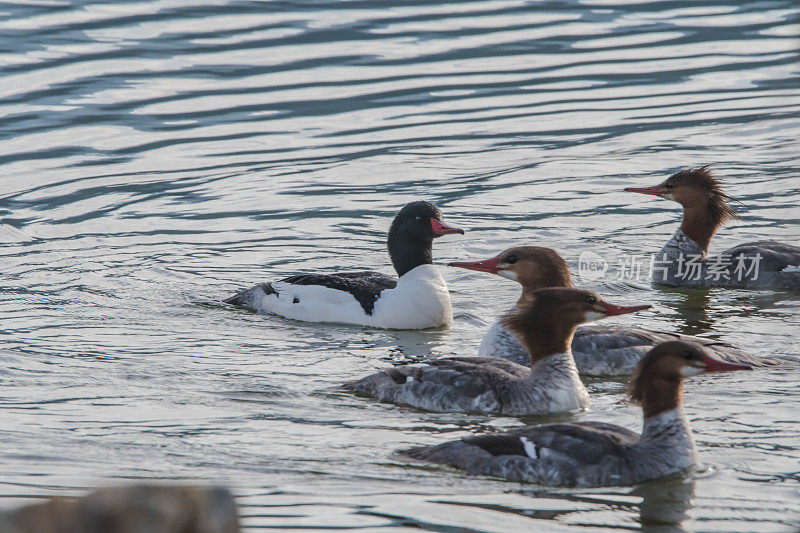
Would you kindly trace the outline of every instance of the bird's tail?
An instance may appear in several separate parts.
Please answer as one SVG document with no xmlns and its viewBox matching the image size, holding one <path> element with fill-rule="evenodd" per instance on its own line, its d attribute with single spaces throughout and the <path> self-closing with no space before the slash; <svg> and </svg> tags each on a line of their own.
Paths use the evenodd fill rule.
<svg viewBox="0 0 800 533">
<path fill-rule="evenodd" d="M 277 293 L 270 282 L 262 283 L 251 288 L 240 292 L 222 301 L 228 304 L 250 306 L 255 296 L 262 296 L 272 294 L 277 294 Z"/>
</svg>

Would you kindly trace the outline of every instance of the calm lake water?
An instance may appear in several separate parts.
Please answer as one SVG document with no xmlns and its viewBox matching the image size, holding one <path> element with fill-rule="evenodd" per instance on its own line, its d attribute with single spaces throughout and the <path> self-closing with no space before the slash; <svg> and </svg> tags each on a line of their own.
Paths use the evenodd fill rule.
<svg viewBox="0 0 800 533">
<path fill-rule="evenodd" d="M 34 0 L 0 4 L 0 222 L 0 261 L 0 509 L 52 495 L 80 495 L 92 488 L 144 479 L 227 484 L 235 490 L 248 528 L 480 531 L 639 529 L 647 524 L 707 531 L 789 531 L 800 525 L 800 372 L 795 368 L 702 377 L 687 384 L 686 399 L 705 472 L 632 489 L 556 490 L 464 475 L 451 469 L 409 467 L 391 456 L 394 450 L 538 421 L 599 419 L 638 429 L 641 414 L 622 400 L 620 379 L 587 379 L 594 403 L 588 413 L 525 419 L 425 413 L 330 392 L 330 387 L 395 362 L 474 353 L 485 329 L 516 299 L 517 286 L 507 280 L 441 266 L 452 292 L 455 320 L 451 329 L 409 332 L 301 323 L 251 313 L 217 303 L 240 287 L 305 270 L 389 268 L 384 237 L 394 213 L 410 199 L 429 198 L 468 233 L 437 240 L 435 262 L 484 258 L 515 244 L 555 247 L 575 266 L 582 250 L 609 256 L 655 252 L 674 230 L 679 214 L 676 204 L 622 192 L 623 187 L 653 185 L 681 167 L 711 163 L 746 209 L 711 244 L 717 250 L 752 239 L 800 240 L 800 7 L 793 1 L 566 1 L 387 2 L 171 0 L 97 3 Z M 722 339 L 764 356 L 800 357 L 800 293 L 663 290 L 643 280 L 602 279 L 582 283 L 620 304 L 653 303 L 652 310 L 616 321 Z"/>
</svg>

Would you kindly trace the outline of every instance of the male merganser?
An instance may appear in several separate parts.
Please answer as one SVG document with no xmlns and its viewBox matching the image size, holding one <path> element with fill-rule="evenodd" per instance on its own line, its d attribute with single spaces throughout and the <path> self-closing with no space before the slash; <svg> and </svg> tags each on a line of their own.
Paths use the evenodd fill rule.
<svg viewBox="0 0 800 533">
<path fill-rule="evenodd" d="M 323 274 L 300 274 L 274 282 L 263 283 L 229 298 L 224 302 L 249 307 L 261 313 L 273 313 L 287 318 L 315 322 L 332 322 L 398 329 L 423 329 L 452 323 L 452 310 L 446 283 L 432 263 L 432 239 L 445 235 L 465 232 L 443 223 L 441 210 L 427 201 L 414 201 L 403 207 L 393 221 L 388 234 L 388 252 L 399 279 L 374 271 L 365 271 Z"/>
<path fill-rule="evenodd" d="M 729 344 L 699 337 L 656 331 L 635 327 L 611 325 L 579 326 L 572 340 L 571 349 L 579 373 L 595 375 L 619 375 L 630 374 L 643 355 L 657 344 L 672 340 L 695 342 L 708 348 L 714 355 L 722 360 L 749 364 L 755 366 L 768 366 L 776 363 L 772 360 L 751 355 Z M 521 246 L 507 249 L 496 256 L 487 260 L 471 262 L 450 262 L 450 266 L 495 274 L 515 281 L 522 286 L 522 293 L 516 305 L 524 305 L 535 291 L 547 287 L 573 287 L 567 263 L 556 251 L 545 247 Z M 526 364 L 530 356 L 514 335 L 503 326 L 502 321 L 496 321 L 484 336 L 479 349 L 479 357 L 495 357 L 509 360 L 519 364 Z"/>
<path fill-rule="evenodd" d="M 628 387 L 631 402 L 642 407 L 644 417 L 641 435 L 620 426 L 599 422 L 583 422 L 537 425 L 498 434 L 470 437 L 437 445 L 414 448 L 400 453 L 417 460 L 450 465 L 474 474 L 497 476 L 510 480 L 565 487 L 596 487 L 634 485 L 675 473 L 697 464 L 697 456 L 691 431 L 682 406 L 682 386 L 684 378 L 704 373 L 750 369 L 748 365 L 724 362 L 713 358 L 702 346 L 681 341 L 672 341 L 655 346 L 639 363 Z"/>
<path fill-rule="evenodd" d="M 625 191 L 652 195 L 677 202 L 684 208 L 681 226 L 656 256 L 653 269 L 653 279 L 655 283 L 673 286 L 718 287 L 763 289 L 774 288 L 800 288 L 800 247 L 773 241 L 761 241 L 742 244 L 707 258 L 707 252 L 711 238 L 724 223 L 739 216 L 726 202 L 731 198 L 722 191 L 721 182 L 712 175 L 708 167 L 683 170 L 674 174 L 661 184 L 644 188 L 627 187 Z"/>
<path fill-rule="evenodd" d="M 533 293 L 526 304 L 503 317 L 503 325 L 516 334 L 529 353 L 528 365 L 524 366 L 503 359 L 463 357 L 435 359 L 427 363 L 393 367 L 344 385 L 344 389 L 375 398 L 381 401 L 411 406 L 431 411 L 446 412 L 486 413 L 516 416 L 561 412 L 585 408 L 589 403 L 588 394 L 581 381 L 570 351 L 571 338 L 578 324 L 608 316 L 634 312 L 651 306 L 620 307 L 603 302 L 596 293 L 570 288 L 548 288 Z"/>
</svg>

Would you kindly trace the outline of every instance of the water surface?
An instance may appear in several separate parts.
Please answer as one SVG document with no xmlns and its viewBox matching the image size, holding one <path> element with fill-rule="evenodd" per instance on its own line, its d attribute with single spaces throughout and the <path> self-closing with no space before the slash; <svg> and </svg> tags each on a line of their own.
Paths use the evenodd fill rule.
<svg viewBox="0 0 800 533">
<path fill-rule="evenodd" d="M 0 220 L 4 222 L 0 284 L 1 508 L 52 495 L 77 495 L 96 487 L 143 479 L 227 484 L 237 493 L 248 528 L 477 531 L 638 529 L 648 525 L 719 531 L 788 531 L 800 525 L 800 387 L 796 368 L 694 378 L 686 387 L 687 406 L 706 471 L 633 489 L 557 490 L 472 477 L 448 469 L 407 467 L 392 456 L 393 450 L 536 422 L 599 419 L 638 429 L 639 412 L 622 401 L 621 380 L 587 379 L 594 405 L 587 413 L 525 419 L 426 413 L 329 392 L 332 386 L 394 362 L 473 353 L 486 327 L 516 299 L 517 287 L 507 280 L 441 267 L 452 291 L 455 321 L 451 329 L 407 332 L 300 323 L 230 308 L 216 302 L 251 283 L 306 270 L 390 268 L 383 243 L 392 216 L 405 202 L 423 197 L 440 205 L 448 221 L 469 230 L 465 236 L 449 236 L 435 242 L 436 263 L 484 258 L 512 245 L 528 243 L 556 248 L 574 265 L 585 249 L 610 257 L 655 252 L 675 229 L 676 205 L 621 192 L 625 186 L 653 185 L 681 167 L 711 163 L 740 202 L 743 219 L 726 227 L 711 244 L 717 250 L 748 240 L 773 239 L 798 243 L 800 179 L 800 10 L 793 1 L 654 1 L 314 2 L 156 1 L 95 3 L 51 1 L 0 4 Z M 738 344 L 761 356 L 799 357 L 800 294 L 718 290 L 702 292 L 652 288 L 646 281 L 606 279 L 582 283 L 620 304 L 653 303 L 654 309 L 617 322 L 695 334 Z"/>
</svg>

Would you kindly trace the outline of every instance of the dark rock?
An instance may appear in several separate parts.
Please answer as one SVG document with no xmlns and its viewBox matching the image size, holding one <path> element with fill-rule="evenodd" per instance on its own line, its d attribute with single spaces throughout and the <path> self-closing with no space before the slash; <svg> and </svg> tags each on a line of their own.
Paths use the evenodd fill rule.
<svg viewBox="0 0 800 533">
<path fill-rule="evenodd" d="M 220 488 L 137 485 L 125 487 L 102 489 L 80 499 L 54 498 L 44 503 L 31 505 L 0 514 L 0 530 L 4 533 L 237 533 L 239 529 L 237 509 L 232 496 L 227 489 Z"/>
</svg>

